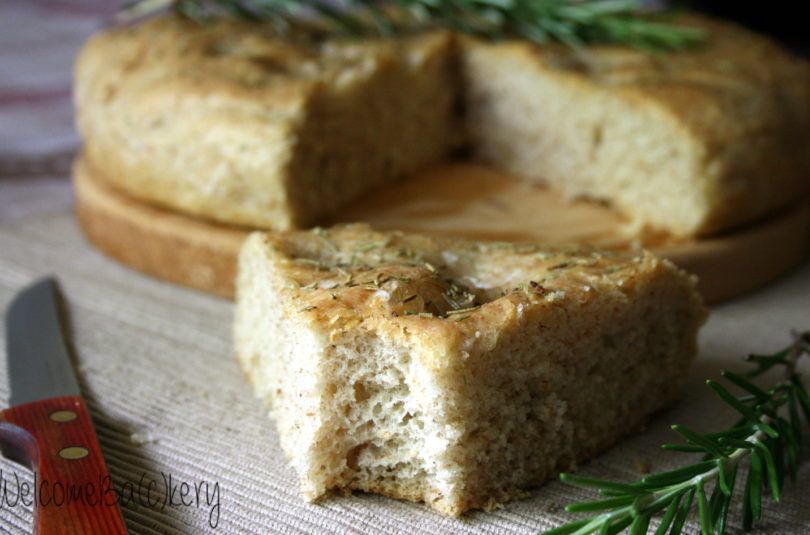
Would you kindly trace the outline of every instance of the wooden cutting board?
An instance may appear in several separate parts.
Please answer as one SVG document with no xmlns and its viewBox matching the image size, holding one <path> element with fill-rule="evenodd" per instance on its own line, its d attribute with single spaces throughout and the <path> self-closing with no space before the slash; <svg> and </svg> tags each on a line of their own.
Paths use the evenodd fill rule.
<svg viewBox="0 0 810 535">
<path fill-rule="evenodd" d="M 675 241 L 663 235 L 638 235 L 619 214 L 596 202 L 562 200 L 555 192 L 517 180 L 475 163 L 446 163 L 380 191 L 371 192 L 348 207 L 339 218 L 323 224 L 364 220 L 377 228 L 446 233 L 487 240 L 533 241 L 551 244 L 588 243 L 616 250 L 645 246 L 700 277 L 699 287 L 707 302 L 714 303 L 748 292 L 788 271 L 805 259 L 810 239 L 810 200 L 805 199 L 765 220 L 721 236 L 695 241 Z M 251 230 L 199 219 L 133 199 L 112 188 L 82 157 L 73 164 L 77 218 L 89 241 L 114 259 L 152 276 L 232 299 L 233 295 L 237 253 L 242 241 Z"/>
</svg>

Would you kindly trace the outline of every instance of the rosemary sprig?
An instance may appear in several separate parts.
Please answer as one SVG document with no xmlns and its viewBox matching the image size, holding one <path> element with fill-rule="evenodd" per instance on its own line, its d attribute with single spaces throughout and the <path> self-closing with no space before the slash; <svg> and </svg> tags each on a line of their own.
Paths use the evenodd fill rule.
<svg viewBox="0 0 810 535">
<path fill-rule="evenodd" d="M 673 51 L 687 49 L 703 40 L 703 31 L 697 28 L 681 26 L 662 20 L 660 12 L 642 11 L 640 0 L 345 0 L 339 4 L 333 0 L 141 0 L 130 3 L 123 13 L 124 20 L 143 16 L 171 7 L 177 11 L 198 21 L 204 21 L 223 16 L 270 23 L 284 32 L 296 21 L 318 20 L 334 31 L 357 36 L 392 36 L 401 30 L 417 27 L 443 27 L 487 38 L 519 37 L 543 44 L 554 41 L 580 46 L 591 43 L 616 43 L 652 51 Z"/>
<path fill-rule="evenodd" d="M 600 513 L 547 531 L 544 535 L 561 535 L 616 534 L 629 527 L 631 535 L 647 534 L 651 519 L 656 513 L 664 512 L 654 535 L 677 535 L 681 533 L 689 513 L 697 502 L 701 535 L 720 535 L 724 534 L 736 482 L 744 480 L 742 507 L 743 528 L 747 531 L 762 517 L 762 495 L 770 491 L 775 501 L 779 501 L 786 475 L 795 481 L 800 449 L 802 425 L 800 410 L 810 422 L 810 397 L 796 369 L 796 360 L 803 355 L 810 355 L 810 331 L 795 336 L 795 340 L 789 347 L 770 355 L 752 355 L 747 359 L 756 364 L 756 368 L 745 375 L 722 372 L 723 377 L 746 393 L 742 396 L 736 396 L 720 383 L 709 380 L 706 384 L 741 415 L 735 425 L 719 433 L 699 434 L 685 427 L 676 425 L 672 428 L 685 439 L 688 444 L 668 444 L 661 447 L 670 450 L 703 454 L 703 460 L 675 470 L 647 476 L 636 482 L 628 484 L 564 474 L 560 476 L 563 481 L 576 485 L 596 488 L 605 497 L 599 500 L 568 505 L 567 512 Z M 782 366 L 785 377 L 766 391 L 749 380 L 773 368 Z M 749 459 L 748 473 L 743 477 L 742 462 Z M 780 413 L 786 405 L 787 418 Z"/>
</svg>

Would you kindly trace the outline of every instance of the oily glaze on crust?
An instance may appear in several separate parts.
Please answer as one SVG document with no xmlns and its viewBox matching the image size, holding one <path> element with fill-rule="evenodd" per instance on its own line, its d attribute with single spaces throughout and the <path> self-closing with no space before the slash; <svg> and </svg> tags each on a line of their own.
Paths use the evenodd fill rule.
<svg viewBox="0 0 810 535">
<path fill-rule="evenodd" d="M 282 260 L 288 284 L 286 291 L 310 311 L 316 321 L 345 316 L 376 317 L 447 326 L 439 337 L 445 337 L 453 332 L 467 333 L 479 318 L 484 325 L 500 324 L 504 309 L 533 306 L 547 308 L 563 298 L 584 306 L 599 293 L 628 287 L 663 264 L 672 269 L 671 264 L 646 251 L 634 254 L 609 252 L 585 246 L 543 247 L 529 243 L 484 242 L 412 233 L 376 231 L 364 224 L 347 224 L 324 230 L 259 235 Z M 428 320 L 457 319 L 463 315 L 464 321 L 421 321 Z M 457 311 L 474 307 L 476 311 L 462 314 Z"/>
</svg>

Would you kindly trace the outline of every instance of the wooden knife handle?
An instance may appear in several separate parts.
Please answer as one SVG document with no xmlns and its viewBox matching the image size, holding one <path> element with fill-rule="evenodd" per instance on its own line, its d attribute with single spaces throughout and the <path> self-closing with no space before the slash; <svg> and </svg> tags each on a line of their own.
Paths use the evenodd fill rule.
<svg viewBox="0 0 810 535">
<path fill-rule="evenodd" d="M 33 534 L 38 535 L 114 535 L 127 534 L 112 483 L 93 428 L 92 422 L 83 399 L 74 395 L 32 402 L 0 411 L 0 442 L 6 457 L 29 467 L 35 474 L 34 487 L 28 499 L 34 503 L 34 521 Z"/>
</svg>

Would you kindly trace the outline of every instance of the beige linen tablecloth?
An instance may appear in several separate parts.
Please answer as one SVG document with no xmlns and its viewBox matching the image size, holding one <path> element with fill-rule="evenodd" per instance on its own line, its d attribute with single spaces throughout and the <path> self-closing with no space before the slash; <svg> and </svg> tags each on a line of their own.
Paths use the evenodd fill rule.
<svg viewBox="0 0 810 535">
<path fill-rule="evenodd" d="M 280 451 L 275 431 L 232 357 L 230 334 L 232 303 L 143 276 L 104 257 L 83 240 L 67 207 L 19 218 L 0 225 L 0 307 L 4 308 L 17 290 L 42 274 L 56 274 L 62 286 L 68 305 L 77 369 L 117 489 L 136 491 L 123 511 L 131 533 L 533 533 L 571 518 L 558 507 L 586 495 L 555 481 L 536 491 L 531 499 L 513 503 L 493 513 L 473 513 L 460 520 L 444 518 L 424 507 L 371 495 L 333 498 L 320 505 L 304 504 L 298 496 L 295 477 Z M 657 444 L 674 439 L 667 426 L 675 422 L 706 430 L 725 426 L 733 416 L 701 385 L 704 378 L 716 376 L 720 368 L 741 369 L 744 365 L 738 358 L 748 351 L 769 351 L 786 343 L 789 329 L 810 327 L 810 266 L 805 266 L 764 290 L 716 308 L 702 335 L 701 354 L 693 371 L 684 400 L 677 407 L 654 418 L 645 434 L 627 439 L 583 468 L 585 474 L 627 480 L 638 477 L 638 463 L 647 464 L 652 471 L 669 468 L 689 457 L 658 451 Z M 783 504 L 767 507 L 763 533 L 810 533 L 810 462 L 802 468 L 797 486 L 788 488 Z M 27 478 L 23 469 L 4 461 L 0 491 L 0 532 L 23 533 L 31 518 L 30 508 L 15 503 L 16 478 Z M 204 489 L 200 501 L 178 505 L 182 484 Z M 0 368 L 0 399 L 7 400 L 5 366 Z M 0 212 L 8 208 L 7 196 L 0 191 Z M 175 493 L 173 502 L 163 503 L 168 487 Z M 42 181 L 29 178 L 29 191 L 35 191 Z M 143 498 L 152 481 L 152 504 Z"/>
<path fill-rule="evenodd" d="M 573 518 L 559 506 L 591 495 L 555 481 L 542 487 L 527 500 L 515 502 L 495 512 L 475 512 L 459 520 L 444 518 L 425 507 L 371 495 L 332 498 L 320 505 L 305 504 L 298 496 L 296 477 L 284 459 L 272 424 L 253 394 L 232 355 L 230 335 L 232 303 L 143 276 L 106 258 L 84 241 L 67 205 L 50 213 L 33 214 L 0 224 L 0 308 L 4 308 L 18 289 L 45 273 L 57 275 L 67 301 L 79 380 L 97 425 L 101 445 L 117 488 L 135 495 L 123 509 L 127 525 L 133 534 L 172 533 L 382 533 L 386 534 L 491 533 L 531 534 Z M 655 471 L 670 468 L 693 457 L 659 451 L 657 445 L 675 439 L 668 426 L 676 422 L 702 430 L 719 429 L 734 417 L 702 383 L 722 368 L 741 369 L 747 366 L 738 358 L 749 351 L 770 351 L 787 343 L 789 330 L 810 327 L 810 264 L 756 293 L 715 308 L 701 336 L 701 353 L 691 375 L 684 400 L 676 407 L 655 417 L 644 434 L 630 438 L 581 468 L 585 474 L 628 481 L 638 477 L 639 463 Z M 810 462 L 801 468 L 797 485 L 788 487 L 782 504 L 768 504 L 760 532 L 772 534 L 810 533 Z M 23 533 L 31 519 L 30 507 L 14 504 L 18 478 L 31 482 L 24 470 L 9 462 L 2 462 L 0 532 Z M 183 484 L 204 490 L 199 501 L 178 505 Z M 0 365 L 0 403 L 8 403 L 5 366 Z M 0 213 L 8 208 L 9 197 L 0 188 Z M 152 504 L 143 497 L 152 481 Z M 36 191 L 39 179 L 29 179 L 29 190 Z M 165 504 L 167 489 L 175 498 Z"/>
<path fill-rule="evenodd" d="M 0 4 L 0 310 L 4 310 L 16 291 L 41 275 L 52 274 L 58 278 L 67 302 L 76 367 L 116 488 L 122 492 L 124 518 L 131 534 L 171 534 L 370 533 L 411 535 L 451 533 L 532 534 L 575 518 L 561 510 L 562 505 L 594 495 L 553 481 L 534 492 L 531 497 L 493 512 L 474 512 L 459 520 L 442 517 L 423 506 L 367 495 L 332 498 L 320 505 L 306 504 L 299 498 L 296 477 L 284 459 L 273 426 L 233 359 L 230 336 L 232 303 L 143 276 L 104 257 L 85 242 L 72 218 L 67 165 L 79 142 L 70 125 L 70 61 L 78 45 L 115 7 L 105 0 L 67 2 L 8 0 Z M 635 480 L 644 464 L 652 471 L 666 470 L 695 458 L 684 454 L 662 452 L 657 445 L 677 439 L 668 427 L 676 422 L 705 431 L 726 427 L 734 416 L 702 383 L 723 368 L 746 369 L 740 358 L 747 352 L 774 350 L 788 343 L 790 329 L 810 329 L 810 263 L 752 295 L 715 308 L 701 336 L 701 351 L 681 404 L 655 417 L 644 434 L 628 438 L 581 468 L 584 475 L 622 480 Z M 788 485 L 781 505 L 766 499 L 765 518 L 757 532 L 777 535 L 810 533 L 810 463 L 804 463 L 795 486 Z M 32 511 L 18 499 L 21 486 L 35 484 L 29 472 L 0 458 L 0 533 L 29 533 Z M 8 404 L 4 330 L 0 322 L 0 408 Z M 693 518 L 686 533 L 698 533 Z M 740 527 L 737 508 L 731 526 Z M 810 462 L 810 450 L 805 447 L 803 459 Z"/>
</svg>

